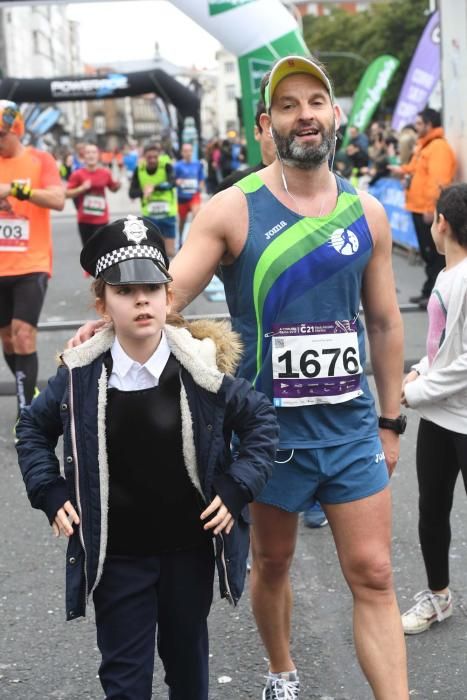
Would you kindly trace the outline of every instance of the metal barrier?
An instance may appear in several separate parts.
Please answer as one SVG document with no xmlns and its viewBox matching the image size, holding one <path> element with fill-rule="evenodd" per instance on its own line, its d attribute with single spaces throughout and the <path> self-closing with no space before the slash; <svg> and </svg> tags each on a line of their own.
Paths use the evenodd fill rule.
<svg viewBox="0 0 467 700">
<path fill-rule="evenodd" d="M 66 331 L 71 332 L 79 328 L 86 323 L 86 320 L 72 320 L 70 321 L 42 322 L 38 324 L 38 330 L 42 332 L 47 332 Z M 212 314 L 190 315 L 184 316 L 188 321 L 204 319 L 219 320 L 226 320 L 230 319 L 230 315 L 226 313 L 222 314 Z M 14 382 L 0 382 L 0 396 L 11 396 L 15 395 L 16 391 Z M 418 305 L 410 303 L 405 304 L 401 304 L 399 308 L 402 314 L 421 312 L 422 310 Z M 407 372 L 420 358 L 406 359 L 404 362 L 404 371 Z M 366 375 L 373 375 L 371 364 L 367 363 L 364 369 Z M 40 389 L 45 386 L 45 382 L 37 382 Z M 360 313 L 364 313 L 362 308 L 360 308 Z"/>
<path fill-rule="evenodd" d="M 70 331 L 78 329 L 88 321 L 84 320 L 72 320 L 70 321 L 44 322 L 38 324 L 38 331 Z M 230 319 L 230 315 L 226 313 L 222 314 L 214 314 L 186 315 L 185 317 L 188 321 L 204 319 L 219 320 L 226 320 Z M 402 314 L 420 312 L 423 310 L 416 304 L 408 303 L 406 304 L 401 304 L 399 308 Z M 362 315 L 364 312 L 362 306 L 359 311 Z"/>
</svg>

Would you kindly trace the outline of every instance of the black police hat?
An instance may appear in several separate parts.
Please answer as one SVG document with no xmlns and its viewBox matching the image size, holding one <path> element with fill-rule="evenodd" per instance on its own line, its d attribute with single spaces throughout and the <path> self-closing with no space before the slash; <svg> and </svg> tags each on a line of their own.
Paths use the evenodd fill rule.
<svg viewBox="0 0 467 700">
<path fill-rule="evenodd" d="M 148 219 L 129 214 L 126 218 L 114 221 L 99 228 L 86 243 L 82 250 L 80 258 L 81 265 L 85 271 L 96 278 L 101 277 L 107 284 L 114 285 L 141 284 L 163 284 L 173 281 L 167 270 L 170 263 L 165 250 L 163 239 L 158 228 Z"/>
</svg>

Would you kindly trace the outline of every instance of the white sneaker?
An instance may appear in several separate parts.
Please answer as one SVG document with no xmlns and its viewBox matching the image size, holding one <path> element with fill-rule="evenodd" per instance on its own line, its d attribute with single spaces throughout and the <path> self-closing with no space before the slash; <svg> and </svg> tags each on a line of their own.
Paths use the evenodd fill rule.
<svg viewBox="0 0 467 700">
<path fill-rule="evenodd" d="M 405 634 L 417 634 L 425 631 L 430 628 L 434 622 L 440 622 L 450 617 L 453 611 L 452 598 L 450 591 L 447 595 L 438 594 L 434 593 L 430 590 L 423 590 L 415 595 L 416 604 L 413 606 L 401 616 L 403 628 Z"/>
<path fill-rule="evenodd" d="M 298 700 L 299 694 L 299 680 L 297 672 L 285 672 L 277 674 L 270 674 L 267 678 L 267 682 L 262 695 L 262 700 Z"/>
</svg>

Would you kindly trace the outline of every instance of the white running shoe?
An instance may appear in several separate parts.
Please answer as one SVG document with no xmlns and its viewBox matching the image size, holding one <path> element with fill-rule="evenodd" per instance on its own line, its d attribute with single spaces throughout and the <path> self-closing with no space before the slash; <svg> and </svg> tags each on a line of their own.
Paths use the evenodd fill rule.
<svg viewBox="0 0 467 700">
<path fill-rule="evenodd" d="M 423 590 L 415 595 L 416 604 L 413 606 L 401 616 L 403 628 L 405 634 L 417 634 L 425 631 L 430 628 L 434 622 L 441 622 L 451 616 L 453 611 L 452 598 L 450 591 L 447 595 L 436 594 L 429 590 Z"/>
<path fill-rule="evenodd" d="M 285 672 L 267 676 L 267 682 L 262 695 L 262 700 L 298 700 L 299 694 L 299 680 L 297 672 Z"/>
</svg>

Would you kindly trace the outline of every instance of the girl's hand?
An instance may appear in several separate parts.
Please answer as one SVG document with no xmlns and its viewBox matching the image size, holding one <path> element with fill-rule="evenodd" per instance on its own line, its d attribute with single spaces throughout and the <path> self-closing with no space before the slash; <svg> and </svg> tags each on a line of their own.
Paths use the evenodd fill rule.
<svg viewBox="0 0 467 700">
<path fill-rule="evenodd" d="M 419 377 L 419 373 L 415 370 L 411 370 L 406 376 L 403 381 L 401 391 L 401 404 L 406 407 L 409 407 L 405 394 L 404 387 L 410 382 L 414 381 Z"/>
<path fill-rule="evenodd" d="M 61 533 L 69 538 L 73 533 L 72 523 L 78 525 L 80 521 L 79 517 L 71 503 L 68 500 L 63 506 L 63 507 L 58 510 L 52 525 L 53 532 L 56 537 L 59 537 Z"/>
<path fill-rule="evenodd" d="M 226 534 L 229 534 L 235 522 L 234 518 L 223 503 L 220 497 L 216 496 L 207 508 L 203 512 L 200 517 L 203 521 L 217 510 L 217 514 L 204 525 L 204 530 L 215 528 L 214 531 L 214 536 L 225 530 Z"/>
</svg>

